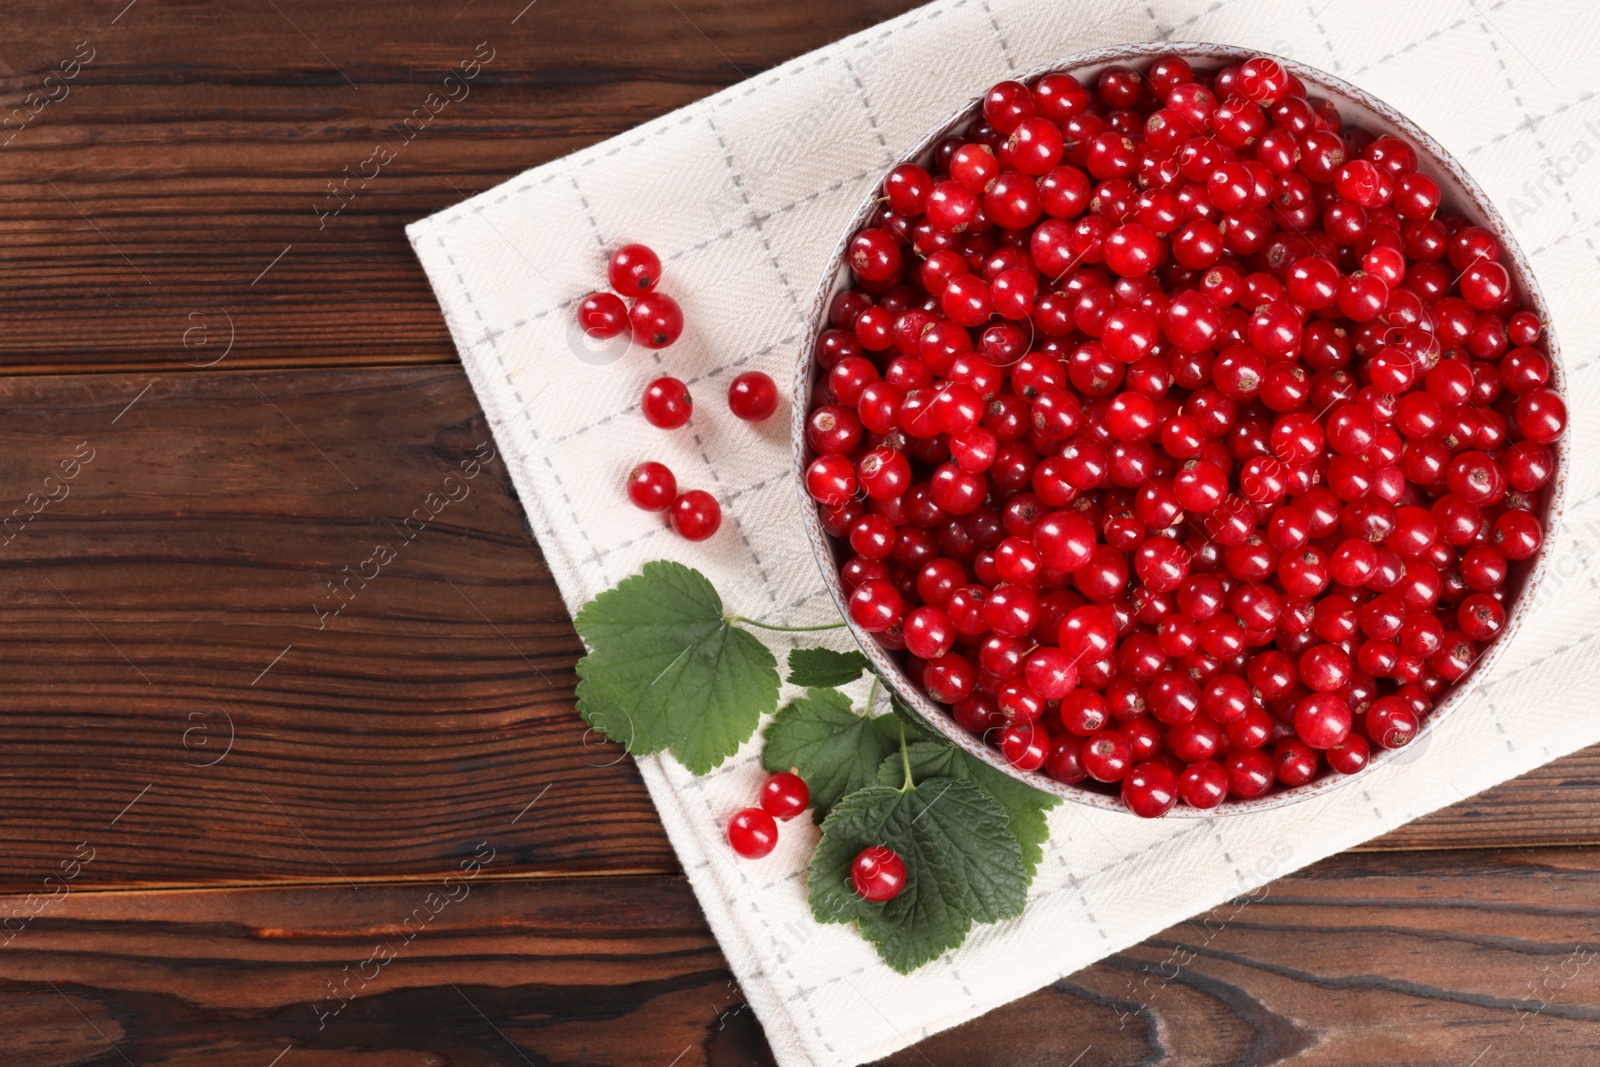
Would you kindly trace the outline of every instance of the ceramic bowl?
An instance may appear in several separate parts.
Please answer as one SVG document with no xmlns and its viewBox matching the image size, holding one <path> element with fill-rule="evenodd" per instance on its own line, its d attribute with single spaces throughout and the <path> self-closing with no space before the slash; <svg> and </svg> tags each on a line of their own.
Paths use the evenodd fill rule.
<svg viewBox="0 0 1600 1067">
<path fill-rule="evenodd" d="M 1440 144 L 1395 109 L 1350 83 L 1301 63 L 1279 58 L 1306 86 L 1308 95 L 1331 99 L 1346 124 L 1402 137 L 1416 149 L 1419 169 L 1440 183 L 1443 204 L 1494 233 L 1504 250 L 1502 258 L 1525 304 L 1549 324 L 1549 311 L 1522 250 L 1493 204 L 1460 164 Z M 1230 798 L 1214 809 L 1200 810 L 1178 803 L 1167 818 L 1208 817 L 1269 810 L 1326 793 L 1387 764 L 1421 757 L 1433 732 L 1459 707 L 1478 680 L 1486 676 L 1517 633 L 1532 604 L 1562 512 L 1569 459 L 1569 434 L 1557 444 L 1557 468 L 1539 513 L 1546 531 L 1542 553 L 1516 566 L 1509 580 L 1516 593 L 1503 632 L 1466 675 L 1442 693 L 1415 739 L 1406 748 L 1374 750 L 1368 770 L 1348 777 L 1327 770 L 1306 785 L 1272 791 L 1253 799 Z M 804 471 L 812 459 L 803 435 L 813 386 L 820 377 L 813 356 L 817 336 L 826 328 L 829 302 L 852 280 L 845 259 L 849 239 L 872 217 L 880 192 L 876 184 L 848 221 L 818 285 L 800 351 L 794 389 L 793 420 L 794 470 L 806 531 L 828 589 L 848 623 L 847 600 L 840 583 L 841 543 L 824 533 L 817 508 L 804 488 Z M 880 676 L 927 725 L 977 758 L 1019 780 L 1073 802 L 1109 810 L 1125 811 L 1111 787 L 1060 783 L 1041 772 L 1019 771 L 992 747 L 967 732 L 905 672 L 905 654 L 886 650 L 872 635 L 849 623 L 852 632 Z M 1090 86 L 1101 70 L 1114 65 L 1145 67 L 1159 56 L 1178 55 L 1198 69 L 1213 70 L 1263 53 L 1231 46 L 1200 43 L 1140 43 L 1082 52 L 1036 68 L 1017 79 L 1030 83 L 1046 73 L 1067 72 Z M 966 129 L 980 110 L 981 94 L 938 123 L 884 171 L 907 161 L 927 165 L 939 140 Z M 1554 331 L 1547 328 L 1544 341 L 1552 367 L 1551 387 L 1565 393 L 1565 375 Z"/>
</svg>

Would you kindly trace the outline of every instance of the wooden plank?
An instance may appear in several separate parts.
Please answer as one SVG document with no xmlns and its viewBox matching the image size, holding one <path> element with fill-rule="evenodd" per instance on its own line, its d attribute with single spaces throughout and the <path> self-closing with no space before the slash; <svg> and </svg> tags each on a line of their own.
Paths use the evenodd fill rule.
<svg viewBox="0 0 1600 1067">
<path fill-rule="evenodd" d="M 1364 848 L 1385 850 L 1459 848 L 1493 848 L 1600 844 L 1600 745 L 1563 757 L 1478 795 L 1449 806 L 1370 842 Z"/>
<path fill-rule="evenodd" d="M 267 4 L 143 3 L 111 22 L 120 5 L 75 0 L 7 6 L 7 62 L 0 85 L 8 109 L 45 87 L 58 99 L 0 129 L 5 166 L 0 185 L 0 289 L 0 371 L 31 374 L 69 367 L 185 368 L 209 365 L 307 366 L 453 361 L 454 349 L 402 226 L 540 163 L 567 154 L 913 6 L 912 0 L 868 0 L 826 5 L 745 4 L 734 0 L 611 0 L 602 14 L 589 4 L 553 0 L 515 0 L 442 9 L 427 0 L 332 5 L 303 0 Z M 467 60 L 479 69 L 463 96 L 405 130 L 404 122 Z M 394 156 L 381 166 L 373 160 L 380 144 Z M 60 83 L 63 62 L 78 72 Z"/>
<path fill-rule="evenodd" d="M 1594 965 L 1600 921 L 1600 855 L 1593 850 L 1497 851 L 1340 855 L 1175 927 L 1043 990 L 887 1061 L 896 1067 L 935 1062 L 1102 1065 L 1168 1062 L 1193 1067 L 1292 1063 L 1309 1067 L 1378 1067 L 1382 1065 L 1593 1064 L 1600 1044 L 1600 980 Z"/>
<path fill-rule="evenodd" d="M 587 735 L 572 706 L 573 665 L 581 650 L 565 608 L 524 525 L 499 459 L 473 465 L 488 432 L 459 367 L 345 373 L 44 377 L 0 379 L 0 528 L 0 670 L 6 746 L 0 781 L 0 884 L 22 885 L 80 840 L 102 849 L 88 878 L 97 885 L 359 879 L 445 870 L 491 835 L 521 871 L 675 870 L 675 861 L 630 761 Z"/>
<path fill-rule="evenodd" d="M 123 1062 L 107 1045 L 136 1064 L 267 1064 L 290 1048 L 281 1063 L 516 1065 L 531 1063 L 728 1065 L 771 1062 L 682 878 L 650 877 L 492 882 L 497 854 L 472 878 L 446 884 L 138 893 L 72 891 L 70 882 L 36 889 L 61 898 L 12 923 L 0 960 L 0 1061 L 32 1067 Z M 887 1063 L 1102 1067 L 1149 1063 L 1378 1067 L 1392 1064 L 1593 1063 L 1600 1040 L 1600 969 L 1593 964 L 1600 913 L 1600 853 L 1568 850 L 1339 856 L 1166 932 L 1041 991 L 890 1058 Z M 0 918 L 23 903 L 0 898 Z"/>
</svg>

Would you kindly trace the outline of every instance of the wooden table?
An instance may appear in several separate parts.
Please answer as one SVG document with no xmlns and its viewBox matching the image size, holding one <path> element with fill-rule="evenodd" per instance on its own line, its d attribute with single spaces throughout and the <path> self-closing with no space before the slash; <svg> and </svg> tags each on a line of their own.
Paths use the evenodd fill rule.
<svg viewBox="0 0 1600 1067">
<path fill-rule="evenodd" d="M 0 1065 L 345 1065 L 743 1064 L 770 1060 L 629 762 L 587 742 L 571 701 L 579 644 L 498 462 L 332 619 L 318 616 L 329 586 L 354 570 L 488 433 L 402 227 L 406 222 L 912 6 L 903 0 L 802 4 L 729 0 L 405 0 L 336 5 L 298 0 L 31 0 L 6 7 L 0 329 L 0 668 Z M 1600 754 L 1590 750 L 1272 884 L 1256 902 L 1192 922 L 890 1060 L 896 1064 L 1593 1064 L 1600 1002 L 1593 959 L 1600 913 Z M 446 109 L 361 187 L 374 147 L 483 41 L 495 52 L 467 99 Z"/>
</svg>

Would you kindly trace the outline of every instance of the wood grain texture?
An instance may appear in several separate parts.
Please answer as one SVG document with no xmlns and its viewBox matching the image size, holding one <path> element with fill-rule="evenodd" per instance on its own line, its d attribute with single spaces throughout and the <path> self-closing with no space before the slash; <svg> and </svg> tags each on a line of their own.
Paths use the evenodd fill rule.
<svg viewBox="0 0 1600 1067">
<path fill-rule="evenodd" d="M 176 1064 L 268 1064 L 288 1047 L 283 1063 L 411 1065 L 739 1065 L 769 1063 L 756 1028 L 681 877 L 642 877 L 494 883 L 459 872 L 451 884 L 127 893 L 69 892 L 15 930 L 0 948 L 0 1015 L 24 1024 L 0 1028 L 0 1062 L 38 1067 L 121 1062 Z M 1140 1064 L 1343 1067 L 1594 1062 L 1600 1048 L 1600 966 L 1594 964 L 1600 918 L 1600 861 L 1589 851 L 1501 851 L 1339 856 L 1156 936 L 1020 1001 L 896 1055 L 887 1064 L 1124 1067 Z M 0 917 L 19 906 L 0 898 Z"/>
<path fill-rule="evenodd" d="M 200 0 L 142 0 L 112 23 L 122 5 L 95 0 L 35 1 L 6 6 L 7 50 L 0 71 L 0 118 L 21 107 L 11 127 L 0 127 L 0 333 L 0 369 L 14 374 L 72 367 L 192 367 L 208 365 L 233 343 L 219 367 L 454 362 L 454 348 L 402 227 L 531 167 L 598 141 L 916 5 L 906 0 L 821 4 L 511 0 L 470 4 L 416 0 L 331 5 L 307 0 L 222 4 Z M 475 56 L 486 57 L 458 100 L 404 125 L 453 70 Z M 93 55 L 65 80 L 60 65 Z M 381 144 L 393 149 L 388 163 L 370 162 Z"/>
<path fill-rule="evenodd" d="M 85 838 L 103 846 L 90 880 L 117 884 L 359 879 L 440 871 L 489 836 L 519 871 L 674 870 L 676 865 L 631 763 L 586 733 L 571 704 L 579 642 L 495 459 L 463 472 L 489 434 L 459 368 L 416 368 L 352 374 L 329 372 L 0 378 L 0 530 L 0 657 L 6 742 L 0 777 L 0 881 L 16 886 Z M 78 454 L 88 457 L 66 481 L 57 466 Z"/>
</svg>

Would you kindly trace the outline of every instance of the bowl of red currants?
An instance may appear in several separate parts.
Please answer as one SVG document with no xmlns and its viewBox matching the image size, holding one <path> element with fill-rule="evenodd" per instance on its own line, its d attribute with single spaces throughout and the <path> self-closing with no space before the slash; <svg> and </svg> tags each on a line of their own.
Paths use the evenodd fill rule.
<svg viewBox="0 0 1600 1067">
<path fill-rule="evenodd" d="M 1545 304 L 1524 256 L 1486 195 L 1432 137 L 1364 91 L 1304 65 L 1218 44 L 1138 44 L 1083 53 L 994 86 L 932 130 L 891 168 L 849 222 L 818 287 L 795 383 L 794 454 L 806 528 L 833 598 L 884 681 L 924 723 L 1004 773 L 1073 801 L 1146 817 L 1233 814 L 1290 804 L 1413 753 L 1491 665 L 1528 611 L 1562 504 L 1568 453 L 1563 371 Z"/>
</svg>

